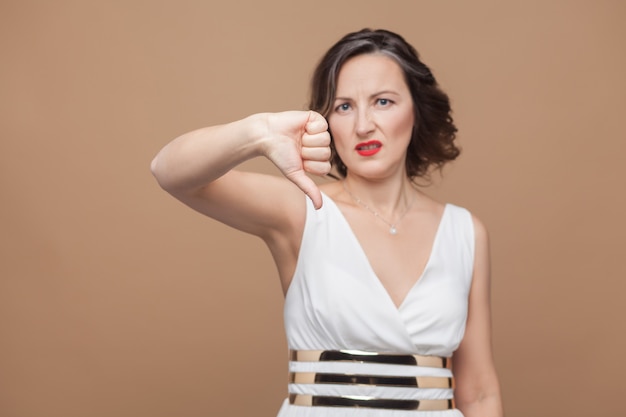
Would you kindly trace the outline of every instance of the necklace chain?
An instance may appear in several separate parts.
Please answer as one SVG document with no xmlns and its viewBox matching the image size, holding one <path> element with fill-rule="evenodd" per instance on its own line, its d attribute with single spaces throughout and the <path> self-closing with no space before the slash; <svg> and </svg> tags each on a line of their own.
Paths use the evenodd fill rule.
<svg viewBox="0 0 626 417">
<path fill-rule="evenodd" d="M 412 199 L 410 203 L 407 207 L 405 211 L 400 215 L 396 221 L 392 223 L 388 221 L 384 218 L 375 210 L 370 207 L 358 197 L 353 194 L 348 188 L 345 181 L 341 181 L 344 189 L 357 204 L 358 204 L 374 215 L 375 217 L 379 219 L 385 223 L 390 227 L 389 232 L 392 235 L 396 235 L 398 232 L 396 225 L 404 218 L 411 208 L 415 200 L 415 198 Z"/>
</svg>

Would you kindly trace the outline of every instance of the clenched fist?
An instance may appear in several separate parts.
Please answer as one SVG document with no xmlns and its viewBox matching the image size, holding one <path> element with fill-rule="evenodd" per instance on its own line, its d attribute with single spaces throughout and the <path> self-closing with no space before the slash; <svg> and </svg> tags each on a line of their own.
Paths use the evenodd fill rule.
<svg viewBox="0 0 626 417">
<path fill-rule="evenodd" d="M 267 132 L 265 133 L 263 151 L 264 155 L 276 165 L 283 175 L 299 187 L 312 201 L 316 209 L 321 207 L 322 203 L 321 194 L 317 186 L 305 173 L 317 175 L 326 175 L 331 169 L 330 159 L 331 153 L 327 121 L 319 113 L 312 111 L 288 111 L 286 112 L 266 114 L 266 120 Z"/>
</svg>

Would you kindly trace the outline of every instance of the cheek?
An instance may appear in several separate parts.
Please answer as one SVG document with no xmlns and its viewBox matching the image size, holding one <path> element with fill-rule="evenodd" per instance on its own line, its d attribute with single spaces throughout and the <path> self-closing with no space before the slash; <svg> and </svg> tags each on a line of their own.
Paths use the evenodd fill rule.
<svg viewBox="0 0 626 417">
<path fill-rule="evenodd" d="M 337 119 L 333 118 L 328 118 L 329 129 L 332 134 L 333 140 L 335 143 L 335 147 L 340 146 L 346 136 L 347 132 L 346 123 Z"/>
<path fill-rule="evenodd" d="M 394 129 L 395 133 L 399 135 L 408 135 L 409 140 L 412 133 L 414 124 L 414 116 L 412 112 L 405 112 L 401 114 L 398 114 L 396 118 L 392 122 Z"/>
</svg>

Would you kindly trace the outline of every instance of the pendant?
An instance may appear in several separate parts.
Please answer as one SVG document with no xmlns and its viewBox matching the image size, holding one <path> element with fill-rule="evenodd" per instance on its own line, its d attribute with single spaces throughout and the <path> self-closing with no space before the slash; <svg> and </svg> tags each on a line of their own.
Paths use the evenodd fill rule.
<svg viewBox="0 0 626 417">
<path fill-rule="evenodd" d="M 395 226 L 391 226 L 390 230 L 389 228 L 389 232 L 391 235 L 395 235 L 397 234 L 397 230 Z"/>
</svg>

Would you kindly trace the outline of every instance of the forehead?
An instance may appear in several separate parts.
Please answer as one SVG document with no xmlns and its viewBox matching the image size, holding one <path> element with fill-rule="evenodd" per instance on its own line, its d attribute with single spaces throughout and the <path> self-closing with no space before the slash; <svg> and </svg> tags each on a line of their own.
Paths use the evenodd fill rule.
<svg viewBox="0 0 626 417">
<path fill-rule="evenodd" d="M 339 72 L 337 79 L 337 95 L 339 96 L 358 90 L 408 90 L 403 71 L 398 63 L 392 58 L 386 55 L 378 53 L 372 54 L 364 54 L 353 57 L 344 63 Z"/>
</svg>

